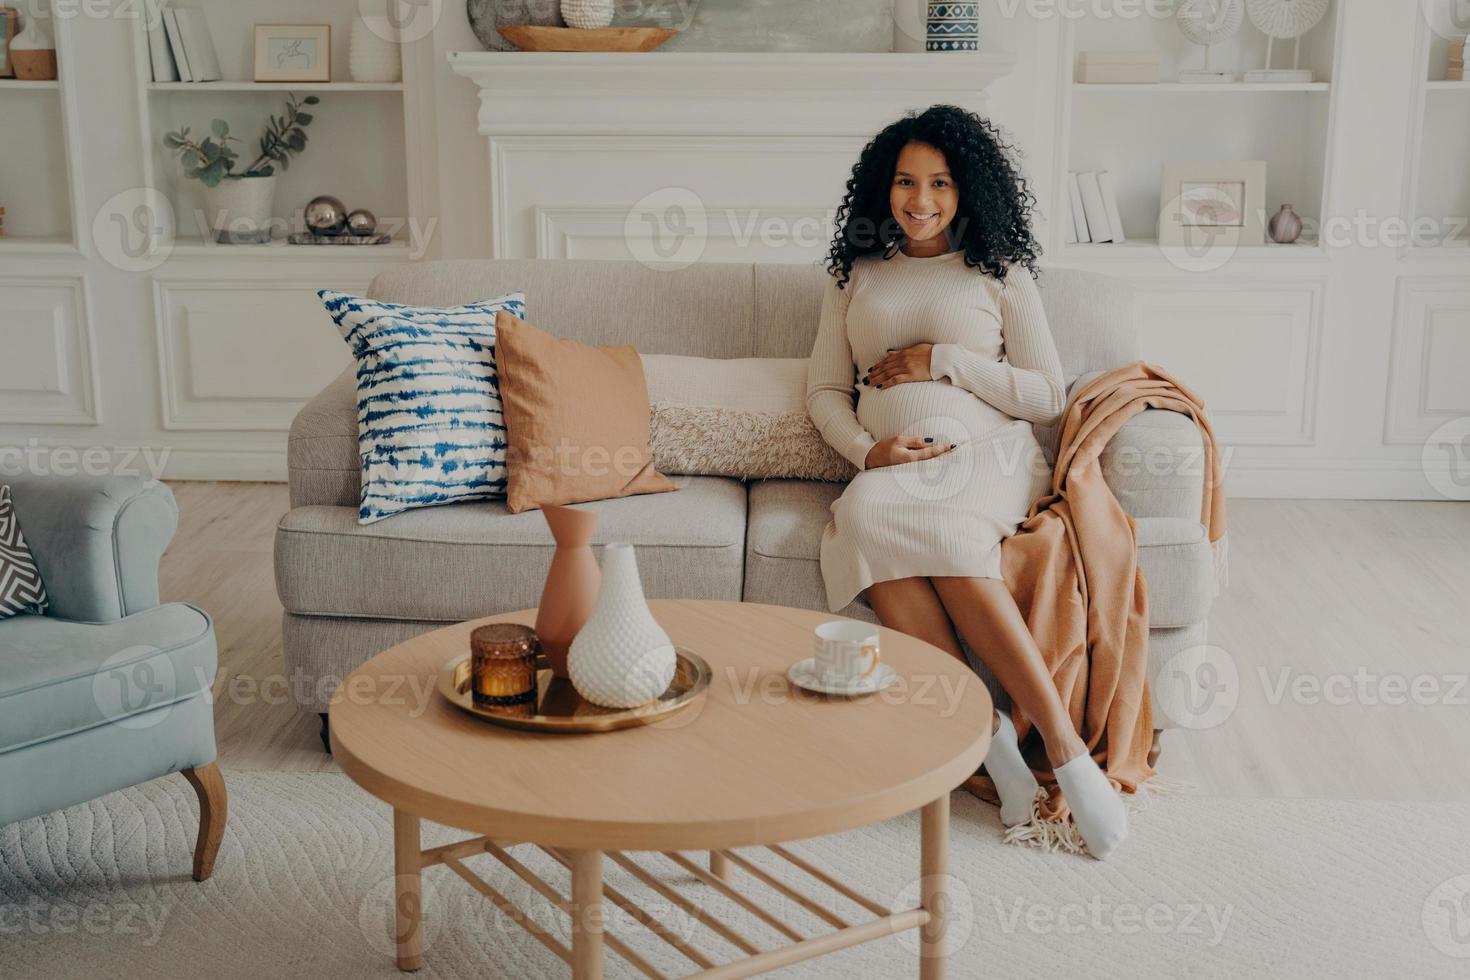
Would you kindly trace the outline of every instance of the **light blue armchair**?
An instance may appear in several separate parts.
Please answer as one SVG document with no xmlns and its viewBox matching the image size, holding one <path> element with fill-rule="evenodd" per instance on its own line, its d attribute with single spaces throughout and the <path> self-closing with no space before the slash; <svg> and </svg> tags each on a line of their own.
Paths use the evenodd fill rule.
<svg viewBox="0 0 1470 980">
<path fill-rule="evenodd" d="M 170 489 L 158 482 L 129 477 L 21 477 L 0 477 L 11 489 L 16 514 L 50 597 L 49 613 L 0 620 L 0 825 L 53 811 L 173 772 L 181 772 L 199 795 L 201 818 L 192 874 L 201 882 L 210 876 L 227 817 L 226 789 L 216 764 L 211 688 L 218 664 L 211 618 L 188 604 L 159 604 L 158 563 L 177 526 L 177 507 Z"/>
</svg>

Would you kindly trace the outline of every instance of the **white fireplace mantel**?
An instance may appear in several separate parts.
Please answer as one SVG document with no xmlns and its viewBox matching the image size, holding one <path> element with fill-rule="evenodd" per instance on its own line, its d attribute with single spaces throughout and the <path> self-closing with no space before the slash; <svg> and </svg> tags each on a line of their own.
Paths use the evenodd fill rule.
<svg viewBox="0 0 1470 980">
<path fill-rule="evenodd" d="M 479 131 L 485 135 L 615 134 L 620 133 L 702 135 L 870 135 L 905 112 L 941 102 L 978 110 L 985 105 L 985 88 L 1014 69 L 1014 56 L 994 53 L 710 53 L 656 52 L 636 53 L 451 52 L 451 69 L 480 86 Z"/>
</svg>

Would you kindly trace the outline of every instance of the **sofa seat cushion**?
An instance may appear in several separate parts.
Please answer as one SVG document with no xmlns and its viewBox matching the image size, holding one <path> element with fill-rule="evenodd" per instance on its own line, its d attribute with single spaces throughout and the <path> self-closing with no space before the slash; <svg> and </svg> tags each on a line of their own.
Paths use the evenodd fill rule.
<svg viewBox="0 0 1470 980">
<path fill-rule="evenodd" d="M 822 533 L 831 516 L 830 505 L 843 492 L 843 485 L 799 480 L 769 480 L 751 484 L 745 600 L 827 609 L 819 562 Z M 1182 518 L 1138 518 L 1139 561 L 1149 590 L 1151 627 L 1183 627 L 1205 619 L 1216 592 L 1212 556 L 1202 524 Z M 841 614 L 858 615 L 853 610 L 860 606 L 864 614 L 856 618 L 873 619 L 861 597 Z"/>
<path fill-rule="evenodd" d="M 0 754 L 109 723 L 125 727 L 156 723 L 160 714 L 143 714 L 190 698 L 211 687 L 216 673 L 216 645 L 211 621 L 204 612 L 184 604 L 166 604 L 105 624 L 80 623 L 26 614 L 0 623 Z"/>
<path fill-rule="evenodd" d="M 540 511 L 510 514 L 504 501 L 485 501 L 409 511 L 373 525 L 358 525 L 354 507 L 302 506 L 288 512 L 278 525 L 275 550 L 277 590 L 287 612 L 301 615 L 454 622 L 537 606 L 555 545 Z M 592 543 L 627 542 L 636 546 L 641 578 L 648 598 L 740 599 L 745 535 L 746 493 L 740 481 L 716 477 L 678 477 L 679 491 L 612 499 L 576 505 L 600 515 Z"/>
</svg>

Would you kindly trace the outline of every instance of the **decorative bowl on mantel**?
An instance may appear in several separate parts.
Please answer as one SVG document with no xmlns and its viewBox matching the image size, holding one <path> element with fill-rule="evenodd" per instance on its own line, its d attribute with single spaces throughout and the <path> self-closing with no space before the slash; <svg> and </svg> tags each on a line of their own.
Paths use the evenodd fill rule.
<svg viewBox="0 0 1470 980">
<path fill-rule="evenodd" d="M 496 31 L 522 51 L 593 52 L 609 52 L 620 51 L 643 52 L 654 50 L 680 32 L 674 29 L 636 26 L 593 28 L 550 27 L 529 25 L 499 26 Z"/>
</svg>

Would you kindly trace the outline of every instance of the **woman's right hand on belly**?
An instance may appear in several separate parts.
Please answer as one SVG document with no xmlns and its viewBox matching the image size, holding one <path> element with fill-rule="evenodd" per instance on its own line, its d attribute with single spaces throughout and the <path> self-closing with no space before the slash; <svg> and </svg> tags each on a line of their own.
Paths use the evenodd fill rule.
<svg viewBox="0 0 1470 980">
<path fill-rule="evenodd" d="M 949 452 L 956 448 L 956 443 L 939 443 L 932 437 L 901 435 L 880 440 L 871 447 L 865 459 L 865 469 L 873 469 L 933 458 Z"/>
</svg>

